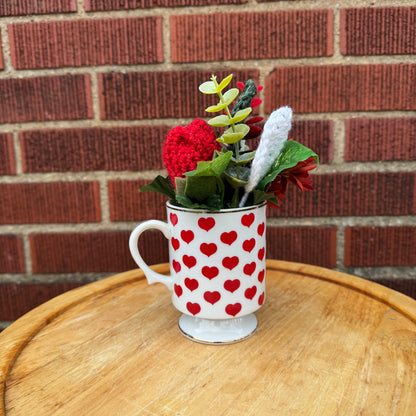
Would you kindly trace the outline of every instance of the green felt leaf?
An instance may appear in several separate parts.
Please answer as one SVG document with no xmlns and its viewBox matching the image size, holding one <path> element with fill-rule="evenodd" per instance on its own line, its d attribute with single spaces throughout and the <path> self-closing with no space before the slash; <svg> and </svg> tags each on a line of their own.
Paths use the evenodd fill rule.
<svg viewBox="0 0 416 416">
<path fill-rule="evenodd" d="M 198 203 L 193 201 L 189 198 L 185 196 L 181 196 L 181 195 L 177 197 L 177 202 L 184 207 L 194 209 L 202 209 L 212 211 L 219 211 L 222 207 L 222 203 L 221 199 L 219 195 L 214 194 L 209 197 L 204 203 Z"/>
<path fill-rule="evenodd" d="M 199 88 L 200 91 L 205 94 L 216 94 L 217 92 L 217 88 L 216 84 L 212 81 L 207 81 L 200 85 Z"/>
<path fill-rule="evenodd" d="M 250 169 L 246 167 L 231 167 L 224 172 L 225 177 L 228 182 L 234 189 L 244 187 L 247 183 L 249 177 L 250 171 Z"/>
<path fill-rule="evenodd" d="M 209 120 L 208 123 L 209 125 L 217 127 L 224 127 L 229 125 L 229 118 L 227 115 L 223 114 L 215 117 Z"/>
<path fill-rule="evenodd" d="M 230 119 L 230 123 L 235 124 L 240 122 L 246 118 L 251 112 L 252 111 L 251 107 L 248 107 L 239 111 Z"/>
<path fill-rule="evenodd" d="M 220 82 L 216 89 L 216 92 L 219 93 L 230 83 L 233 77 L 233 74 L 230 74 Z"/>
<path fill-rule="evenodd" d="M 233 157 L 231 158 L 231 162 L 237 165 L 242 165 L 246 164 L 254 159 L 256 151 L 250 151 L 252 152 L 248 152 L 240 154 L 237 158 Z"/>
<path fill-rule="evenodd" d="M 252 192 L 253 198 L 253 204 L 255 205 L 265 201 L 269 201 L 278 206 L 279 204 L 280 206 L 279 201 L 277 197 L 272 193 L 267 193 L 258 189 L 257 189 Z"/>
<path fill-rule="evenodd" d="M 185 191 L 186 182 L 186 178 L 179 177 L 175 177 L 175 181 L 176 195 L 184 195 Z"/>
<path fill-rule="evenodd" d="M 257 187 L 258 189 L 263 190 L 267 184 L 273 181 L 277 176 L 281 172 L 286 169 L 296 166 L 298 162 L 306 160 L 310 157 L 314 157 L 315 160 L 318 164 L 319 162 L 318 156 L 312 150 L 293 140 L 285 141 L 285 145 L 277 158 L 265 176 L 260 182 Z"/>
<path fill-rule="evenodd" d="M 160 175 L 159 175 L 149 184 L 145 185 L 140 188 L 140 192 L 149 191 L 160 193 L 172 199 L 175 199 L 175 191 L 169 178 L 170 177 L 164 177 Z"/>
<path fill-rule="evenodd" d="M 188 172 L 185 174 L 187 177 L 194 176 L 215 176 L 219 177 L 223 173 L 227 167 L 232 156 L 232 151 L 230 151 L 225 153 L 210 161 L 201 161 L 197 163 L 197 169 L 193 171 Z"/>
<path fill-rule="evenodd" d="M 185 196 L 200 203 L 204 202 L 209 196 L 214 194 L 218 192 L 217 180 L 217 176 L 190 176 L 186 178 L 186 184 L 184 194 Z"/>
<path fill-rule="evenodd" d="M 223 135 L 216 141 L 223 143 L 232 144 L 237 142 L 244 138 L 247 133 L 248 133 L 250 129 L 247 125 L 243 124 L 241 124 L 231 127 L 224 132 Z"/>
</svg>

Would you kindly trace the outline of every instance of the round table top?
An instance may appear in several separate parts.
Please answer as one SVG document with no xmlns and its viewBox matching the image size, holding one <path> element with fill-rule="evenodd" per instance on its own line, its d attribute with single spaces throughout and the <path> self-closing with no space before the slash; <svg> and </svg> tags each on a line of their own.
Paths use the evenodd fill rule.
<svg viewBox="0 0 416 416">
<path fill-rule="evenodd" d="M 76 289 L 54 298 L 20 318 L 0 335 L 0 389 L 2 396 L 0 403 L 0 415 L 55 415 L 121 416 L 140 415 L 321 415 L 413 415 L 416 398 L 416 301 L 392 290 L 356 277 L 322 268 L 300 264 L 269 260 L 267 264 L 267 301 L 256 314 L 260 324 L 254 336 L 240 343 L 223 346 L 202 345 L 188 340 L 179 333 L 177 322 L 180 315 L 171 304 L 169 291 L 162 284 L 148 285 L 140 269 L 119 274 Z M 157 272 L 168 273 L 168 264 L 153 266 Z"/>
</svg>

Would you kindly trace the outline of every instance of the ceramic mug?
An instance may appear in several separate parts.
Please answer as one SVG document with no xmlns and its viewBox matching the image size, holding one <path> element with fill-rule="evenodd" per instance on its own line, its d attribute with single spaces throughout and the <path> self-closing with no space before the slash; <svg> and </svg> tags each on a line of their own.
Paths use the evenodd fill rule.
<svg viewBox="0 0 416 416">
<path fill-rule="evenodd" d="M 172 304 L 184 314 L 179 321 L 179 326 L 184 335 L 194 339 L 202 336 L 201 332 L 220 330 L 221 334 L 227 327 L 229 332 L 238 331 L 237 337 L 248 331 L 253 332 L 257 326 L 257 321 L 253 313 L 263 305 L 265 297 L 266 221 L 265 204 L 248 207 L 221 210 L 214 212 L 182 208 L 167 203 L 167 223 L 156 220 L 149 220 L 137 226 L 131 233 L 129 247 L 133 258 L 145 274 L 149 284 L 159 282 L 165 284 L 172 292 Z M 162 275 L 151 270 L 142 258 L 138 250 L 137 243 L 140 235 L 147 229 L 159 229 L 169 241 L 170 276 Z M 208 342 L 222 343 L 227 336 L 217 334 L 215 340 L 204 340 Z"/>
</svg>

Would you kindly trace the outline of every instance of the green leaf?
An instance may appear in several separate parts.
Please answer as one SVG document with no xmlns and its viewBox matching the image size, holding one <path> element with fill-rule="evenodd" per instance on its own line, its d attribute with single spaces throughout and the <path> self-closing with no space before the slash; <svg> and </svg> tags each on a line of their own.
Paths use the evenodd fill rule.
<svg viewBox="0 0 416 416">
<path fill-rule="evenodd" d="M 159 174 L 152 182 L 148 184 L 143 186 L 140 188 L 140 192 L 149 191 L 156 192 L 164 195 L 167 196 L 172 199 L 175 199 L 175 191 L 169 178 L 170 177 L 163 177 Z"/>
<path fill-rule="evenodd" d="M 222 208 L 222 204 L 221 199 L 219 195 L 214 194 L 209 197 L 204 203 L 198 203 L 194 202 L 186 196 L 177 196 L 177 202 L 184 207 L 194 209 L 202 209 L 212 211 L 217 211 Z"/>
<path fill-rule="evenodd" d="M 239 167 L 237 171 L 237 167 L 233 167 L 228 169 L 224 172 L 224 175 L 229 184 L 235 189 L 243 187 L 246 185 L 249 177 L 250 171 L 250 169 L 246 167 Z"/>
<path fill-rule="evenodd" d="M 216 91 L 216 93 L 220 93 L 231 81 L 233 76 L 233 74 L 231 74 L 229 75 L 221 81 L 221 83 L 217 86 Z"/>
<path fill-rule="evenodd" d="M 282 150 L 263 179 L 260 182 L 257 187 L 258 189 L 263 190 L 267 184 L 273 181 L 281 171 L 294 167 L 298 163 L 307 159 L 313 156 L 318 164 L 319 162 L 318 156 L 312 150 L 293 140 L 288 140 L 290 141 L 286 141 Z"/>
<path fill-rule="evenodd" d="M 216 104 L 218 105 L 211 106 L 205 109 L 205 111 L 210 112 L 216 112 L 220 111 L 224 109 L 233 102 L 238 95 L 239 94 L 239 90 L 237 88 L 233 88 L 226 92 L 223 96 L 223 100 Z"/>
<path fill-rule="evenodd" d="M 186 178 L 179 177 L 175 177 L 175 184 L 176 192 L 175 190 L 176 195 L 184 195 L 186 183 Z"/>
<path fill-rule="evenodd" d="M 193 171 L 188 172 L 185 174 L 187 177 L 194 176 L 215 176 L 219 177 L 227 168 L 230 160 L 232 156 L 232 151 L 229 151 L 210 161 L 201 161 L 197 163 L 197 169 Z"/>
<path fill-rule="evenodd" d="M 214 119 L 209 120 L 208 123 L 209 125 L 217 127 L 224 127 L 229 125 L 230 124 L 229 119 L 227 115 L 223 114 L 213 118 Z"/>
<path fill-rule="evenodd" d="M 218 189 L 217 182 L 217 178 L 214 176 L 188 176 L 186 179 L 186 184 L 184 194 L 187 197 L 200 203 L 204 202 L 211 195 L 217 193 Z"/>
<path fill-rule="evenodd" d="M 280 205 L 279 202 L 278 198 L 272 193 L 267 193 L 263 191 L 257 189 L 252 192 L 253 196 L 253 204 L 255 205 L 265 201 L 269 201 L 274 204 L 278 206 Z"/>
<path fill-rule="evenodd" d="M 239 155 L 237 158 L 232 157 L 231 160 L 231 162 L 237 165 L 242 165 L 246 164 L 254 159 L 256 151 L 250 151 L 252 152 L 248 152 L 240 154 Z"/>
<path fill-rule="evenodd" d="M 237 142 L 241 140 L 248 133 L 250 129 L 247 125 L 243 124 L 238 124 L 240 125 L 233 126 L 226 130 L 223 134 L 217 141 L 223 143 L 232 144 Z"/>
<path fill-rule="evenodd" d="M 212 81 L 207 81 L 200 85 L 199 88 L 200 91 L 205 94 L 215 94 L 217 93 L 217 89 L 216 84 Z"/>
<path fill-rule="evenodd" d="M 230 119 L 230 123 L 235 124 L 240 122 L 246 118 L 251 112 L 252 111 L 251 107 L 248 107 L 239 111 Z"/>
</svg>

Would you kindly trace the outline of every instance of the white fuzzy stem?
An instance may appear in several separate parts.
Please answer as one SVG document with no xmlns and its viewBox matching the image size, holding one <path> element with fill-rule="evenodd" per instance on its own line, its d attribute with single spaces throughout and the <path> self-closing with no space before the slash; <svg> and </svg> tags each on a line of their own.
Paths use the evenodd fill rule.
<svg viewBox="0 0 416 416">
<path fill-rule="evenodd" d="M 251 167 L 249 179 L 245 187 L 245 193 L 239 205 L 241 208 L 246 202 L 249 194 L 258 184 L 266 174 L 280 153 L 288 137 L 289 132 L 291 128 L 292 110 L 290 107 L 282 107 L 273 112 L 265 123 L 263 131 L 259 145 L 256 151 L 256 154 Z"/>
</svg>

